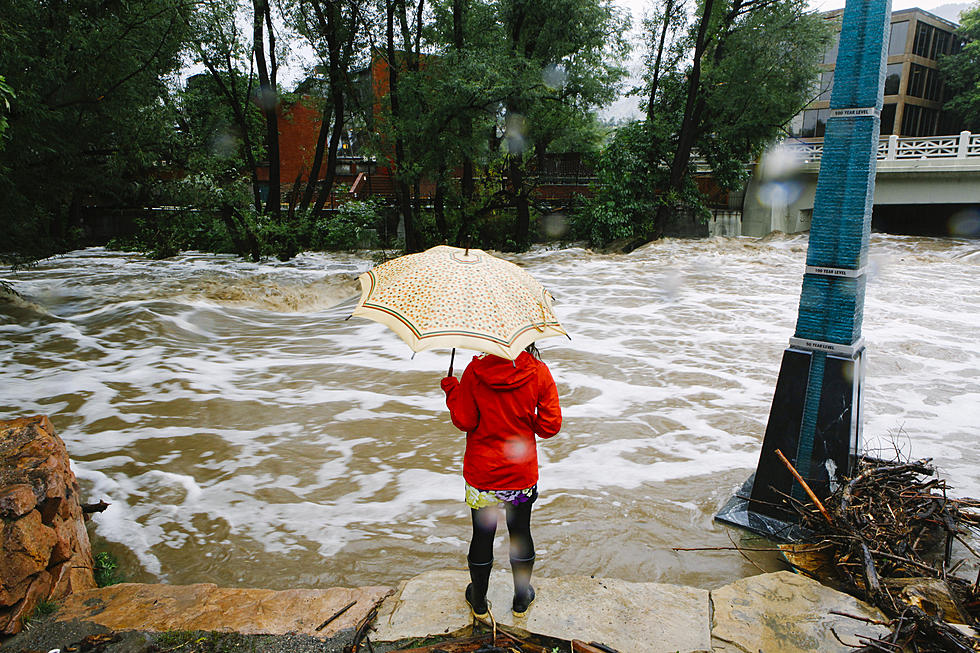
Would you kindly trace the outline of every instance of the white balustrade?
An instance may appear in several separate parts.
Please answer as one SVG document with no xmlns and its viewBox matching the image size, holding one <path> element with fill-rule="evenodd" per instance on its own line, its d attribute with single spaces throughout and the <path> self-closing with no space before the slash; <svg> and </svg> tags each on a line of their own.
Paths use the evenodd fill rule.
<svg viewBox="0 0 980 653">
<path fill-rule="evenodd" d="M 972 134 L 968 131 L 964 131 L 957 135 L 900 138 L 894 135 L 884 136 L 880 139 L 877 150 L 877 159 L 885 160 L 938 159 L 958 159 L 980 157 L 980 134 Z M 822 158 L 823 142 L 804 142 L 785 142 L 781 145 L 788 149 L 805 162 L 816 162 Z"/>
<path fill-rule="evenodd" d="M 970 132 L 963 131 L 960 136 L 962 146 L 965 151 L 961 158 L 980 156 L 980 134 L 975 134 L 971 135 Z"/>
</svg>

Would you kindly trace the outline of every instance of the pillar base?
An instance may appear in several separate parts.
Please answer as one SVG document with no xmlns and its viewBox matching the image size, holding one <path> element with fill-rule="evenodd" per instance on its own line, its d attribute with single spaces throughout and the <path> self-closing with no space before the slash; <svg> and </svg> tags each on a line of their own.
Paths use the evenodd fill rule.
<svg viewBox="0 0 980 653">
<path fill-rule="evenodd" d="M 715 516 L 715 520 L 738 527 L 779 542 L 793 542 L 803 539 L 807 536 L 808 531 L 796 523 L 781 520 L 775 517 L 755 512 L 750 509 L 750 498 L 755 479 L 755 473 L 745 481 L 741 487 Z"/>
<path fill-rule="evenodd" d="M 864 370 L 864 347 L 849 355 L 789 347 L 784 353 L 757 470 L 718 514 L 715 519 L 776 539 L 792 539 L 800 534 L 787 527 L 797 521 L 797 514 L 787 507 L 787 497 L 791 496 L 804 502 L 808 499 L 799 484 L 775 453 L 777 449 L 791 462 L 817 496 L 823 498 L 830 495 L 844 477 L 850 475 L 856 463 L 861 441 L 860 409 Z"/>
</svg>

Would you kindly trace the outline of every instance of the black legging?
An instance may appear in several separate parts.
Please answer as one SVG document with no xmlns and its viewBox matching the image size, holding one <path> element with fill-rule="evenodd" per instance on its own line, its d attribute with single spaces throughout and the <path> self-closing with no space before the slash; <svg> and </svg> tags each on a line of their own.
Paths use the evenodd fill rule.
<svg viewBox="0 0 980 653">
<path fill-rule="evenodd" d="M 526 560 L 534 558 L 534 545 L 530 530 L 530 518 L 533 499 L 515 506 L 506 501 L 506 518 L 510 541 L 510 559 Z M 493 561 L 493 544 L 497 523 L 496 507 L 491 506 L 479 509 L 471 509 L 473 531 L 468 558 L 470 562 L 479 564 Z"/>
</svg>

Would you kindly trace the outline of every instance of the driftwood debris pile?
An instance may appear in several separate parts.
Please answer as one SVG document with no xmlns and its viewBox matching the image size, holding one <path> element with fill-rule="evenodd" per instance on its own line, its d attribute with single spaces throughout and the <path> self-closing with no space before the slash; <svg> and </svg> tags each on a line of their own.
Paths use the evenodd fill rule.
<svg viewBox="0 0 980 653">
<path fill-rule="evenodd" d="M 954 542 L 958 542 L 975 557 L 979 557 L 969 540 L 980 532 L 980 500 L 949 498 L 945 480 L 938 478 L 929 460 L 893 463 L 864 457 L 860 462 L 855 476 L 823 502 L 816 500 L 806 503 L 787 498 L 811 536 L 803 543 L 783 547 L 789 562 L 803 571 L 860 597 L 879 608 L 888 618 L 889 638 L 862 640 L 854 649 L 861 651 L 980 651 L 980 641 L 970 627 L 976 627 L 980 613 L 980 574 L 975 580 L 957 575 L 966 560 L 953 561 Z"/>
</svg>

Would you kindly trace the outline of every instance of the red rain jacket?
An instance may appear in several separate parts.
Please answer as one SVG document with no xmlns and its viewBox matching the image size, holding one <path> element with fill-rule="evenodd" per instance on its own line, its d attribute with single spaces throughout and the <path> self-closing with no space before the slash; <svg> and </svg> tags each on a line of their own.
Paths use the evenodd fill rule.
<svg viewBox="0 0 980 653">
<path fill-rule="evenodd" d="M 475 356 L 459 380 L 451 376 L 441 381 L 453 424 L 467 434 L 463 474 L 467 483 L 480 490 L 521 490 L 535 485 L 538 479 L 538 469 L 535 434 L 546 439 L 558 433 L 562 420 L 556 386 L 547 365 L 524 351 L 513 361 L 490 355 Z"/>
</svg>

